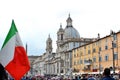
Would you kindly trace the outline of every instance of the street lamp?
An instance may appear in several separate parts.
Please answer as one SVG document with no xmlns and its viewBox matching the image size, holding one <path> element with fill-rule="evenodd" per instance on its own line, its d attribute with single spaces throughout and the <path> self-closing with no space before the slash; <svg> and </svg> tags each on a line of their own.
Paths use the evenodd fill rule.
<svg viewBox="0 0 120 80">
<path fill-rule="evenodd" d="M 114 48 L 114 43 L 115 45 L 114 40 L 115 34 L 112 30 L 111 32 L 112 42 L 112 49 L 113 61 L 113 74 L 115 74 L 115 61 Z"/>
</svg>

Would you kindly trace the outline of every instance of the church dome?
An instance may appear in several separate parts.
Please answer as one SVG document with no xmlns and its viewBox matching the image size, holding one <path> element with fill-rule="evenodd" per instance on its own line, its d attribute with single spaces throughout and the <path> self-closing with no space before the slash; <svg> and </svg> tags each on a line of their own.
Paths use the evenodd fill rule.
<svg viewBox="0 0 120 80">
<path fill-rule="evenodd" d="M 64 39 L 76 38 L 80 38 L 79 32 L 74 28 L 72 27 L 66 27 L 64 31 Z"/>
<path fill-rule="evenodd" d="M 67 20 L 66 19 L 67 24 L 66 28 L 64 30 L 64 39 L 79 38 L 80 38 L 79 32 L 72 26 L 72 19 L 70 17 L 70 13 L 69 16 Z"/>
</svg>

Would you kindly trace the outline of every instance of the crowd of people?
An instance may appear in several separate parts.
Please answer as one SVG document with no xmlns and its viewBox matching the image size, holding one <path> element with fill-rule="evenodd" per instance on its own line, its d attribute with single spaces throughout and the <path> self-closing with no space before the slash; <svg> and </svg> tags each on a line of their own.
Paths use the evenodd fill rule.
<svg viewBox="0 0 120 80">
<path fill-rule="evenodd" d="M 60 77 L 55 76 L 53 77 L 54 76 L 48 77 L 50 76 L 45 76 L 43 77 L 44 76 L 40 77 L 41 76 L 37 77 L 39 76 L 35 77 L 36 76 L 30 77 L 24 77 L 20 80 L 120 80 L 120 74 L 115 73 L 117 74 L 112 74 L 110 73 L 110 69 L 109 68 L 105 68 L 103 74 L 85 74 L 79 75 L 75 75 L 71 78 L 72 77 L 64 78 L 64 75 Z M 13 80 L 15 79 L 11 79 L 9 80 Z M 1 79 L 0 78 L 0 80 L 1 80 Z"/>
<path fill-rule="evenodd" d="M 76 75 L 71 78 L 73 79 L 69 78 L 64 78 L 54 79 L 50 78 L 52 79 L 42 79 L 45 80 L 120 80 L 120 74 L 116 73 L 112 74 L 111 73 L 109 68 L 105 68 L 103 74 L 88 74 Z"/>
<path fill-rule="evenodd" d="M 110 69 L 109 68 L 105 68 L 103 74 L 88 74 L 76 75 L 71 78 L 72 77 L 66 78 L 63 77 L 64 75 L 58 78 L 46 76 L 48 77 L 45 76 L 43 77 L 34 77 L 36 76 L 30 77 L 25 76 L 20 80 L 120 80 L 120 74 L 117 73 L 115 74 L 116 73 L 112 74 L 110 73 Z M 8 75 L 5 70 L 3 66 L 0 64 L 0 80 L 15 80 L 13 78 L 9 77 L 8 76 Z"/>
<path fill-rule="evenodd" d="M 114 73 L 116 74 L 112 74 L 111 75 L 110 70 L 109 68 L 105 68 L 103 74 L 84 74 L 80 76 L 78 75 L 76 75 L 75 79 L 72 80 L 120 80 L 120 74 Z"/>
</svg>

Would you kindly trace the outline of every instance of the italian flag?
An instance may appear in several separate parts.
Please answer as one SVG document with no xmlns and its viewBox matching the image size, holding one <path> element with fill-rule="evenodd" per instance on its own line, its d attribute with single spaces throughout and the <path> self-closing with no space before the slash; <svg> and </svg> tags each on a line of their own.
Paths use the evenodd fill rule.
<svg viewBox="0 0 120 80">
<path fill-rule="evenodd" d="M 12 77 L 16 80 L 20 80 L 25 74 L 26 73 L 28 72 L 30 68 L 30 64 L 25 50 L 24 48 L 21 40 L 17 29 L 15 25 L 14 20 L 12 20 L 11 28 L 10 29 L 4 42 L 4 43 L 0 52 L 0 62 Z"/>
</svg>

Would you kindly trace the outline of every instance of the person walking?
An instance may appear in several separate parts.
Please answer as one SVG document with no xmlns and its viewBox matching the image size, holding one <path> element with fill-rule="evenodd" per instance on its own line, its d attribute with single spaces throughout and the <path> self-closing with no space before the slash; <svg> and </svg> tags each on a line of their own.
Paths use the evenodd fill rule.
<svg viewBox="0 0 120 80">
<path fill-rule="evenodd" d="M 116 80 L 110 76 L 110 69 L 109 68 L 105 68 L 103 74 L 104 78 L 103 76 L 102 80 Z"/>
</svg>

